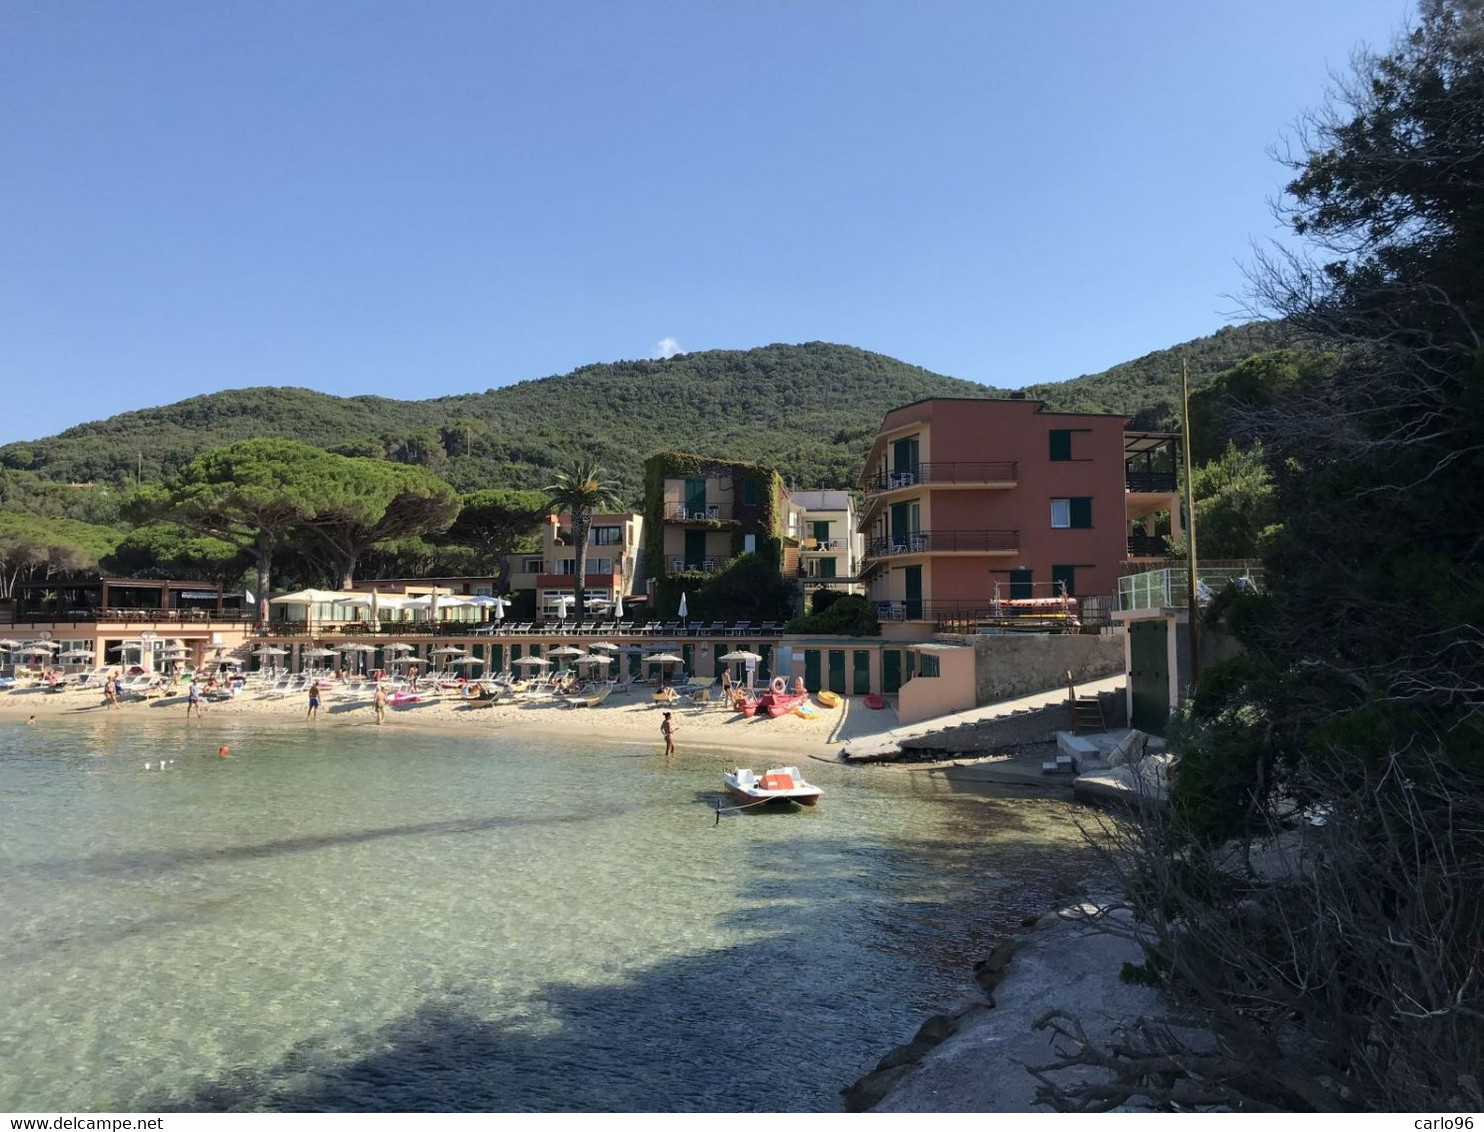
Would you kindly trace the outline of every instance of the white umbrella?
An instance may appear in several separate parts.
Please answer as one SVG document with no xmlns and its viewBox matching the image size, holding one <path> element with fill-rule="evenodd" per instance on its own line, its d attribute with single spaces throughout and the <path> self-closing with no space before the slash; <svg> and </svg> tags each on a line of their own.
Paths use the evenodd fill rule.
<svg viewBox="0 0 1484 1132">
<path fill-rule="evenodd" d="M 613 608 L 613 614 L 616 619 L 622 619 L 624 615 L 623 600 L 623 596 L 620 591 Z"/>
<path fill-rule="evenodd" d="M 332 602 L 344 596 L 338 591 L 331 591 L 315 589 L 305 589 L 285 594 L 269 599 L 269 604 L 315 604 Z"/>
<path fill-rule="evenodd" d="M 646 656 L 646 663 L 659 663 L 663 665 L 671 663 L 684 663 L 683 658 L 672 654 L 664 653 Z"/>
<path fill-rule="evenodd" d="M 604 641 L 590 643 L 588 647 L 592 650 L 615 651 L 619 650 L 619 646 L 613 643 Z"/>
<path fill-rule="evenodd" d="M 612 656 L 600 654 L 589 654 L 577 658 L 572 662 L 576 665 L 591 664 L 610 664 L 614 663 L 616 658 Z"/>
<path fill-rule="evenodd" d="M 722 655 L 716 658 L 724 662 L 742 662 L 751 661 L 759 663 L 763 660 L 762 655 L 746 650 L 735 650 Z"/>
<path fill-rule="evenodd" d="M 543 657 L 528 656 L 515 659 L 511 663 L 518 666 L 535 666 L 542 667 L 549 666 L 550 662 Z"/>
<path fill-rule="evenodd" d="M 59 654 L 59 659 L 89 659 L 95 656 L 94 651 L 84 648 L 77 648 L 68 650 Z"/>
<path fill-rule="evenodd" d="M 382 647 L 386 650 L 397 652 L 408 652 L 415 651 L 415 646 L 411 644 L 399 642 L 386 644 Z"/>
<path fill-rule="evenodd" d="M 479 657 L 468 656 L 450 661 L 452 666 L 468 667 L 477 665 L 482 666 L 486 664 L 485 660 Z"/>
<path fill-rule="evenodd" d="M 46 651 L 57 650 L 61 648 L 60 644 L 52 641 L 40 640 L 36 640 L 27 643 L 24 647 L 28 650 L 33 651 L 48 650 Z"/>
<path fill-rule="evenodd" d="M 336 647 L 342 652 L 371 653 L 376 652 L 376 647 L 370 645 L 359 643 L 345 643 Z"/>
<path fill-rule="evenodd" d="M 461 656 L 467 653 L 465 649 L 453 646 L 446 646 L 438 649 L 431 650 L 429 656 Z"/>
<path fill-rule="evenodd" d="M 506 598 L 497 596 L 493 600 L 492 604 L 494 609 L 494 620 L 499 621 L 504 620 L 504 610 L 513 603 Z"/>
<path fill-rule="evenodd" d="M 288 655 L 288 650 L 282 648 L 270 646 L 265 646 L 254 650 L 254 655 L 263 656 L 284 656 Z"/>
<path fill-rule="evenodd" d="M 688 602 L 686 593 L 682 591 L 678 609 L 678 615 L 684 621 L 688 616 Z"/>
<path fill-rule="evenodd" d="M 314 648 L 303 651 L 303 657 L 329 658 L 339 655 L 334 650 L 326 648 Z"/>
<path fill-rule="evenodd" d="M 579 656 L 584 655 L 583 650 L 568 646 L 562 646 L 548 650 L 548 656 L 556 657 L 561 656 Z"/>
<path fill-rule="evenodd" d="M 22 642 L 16 640 L 5 638 L 7 639 L 0 639 L 0 649 L 14 649 L 22 646 Z"/>
</svg>

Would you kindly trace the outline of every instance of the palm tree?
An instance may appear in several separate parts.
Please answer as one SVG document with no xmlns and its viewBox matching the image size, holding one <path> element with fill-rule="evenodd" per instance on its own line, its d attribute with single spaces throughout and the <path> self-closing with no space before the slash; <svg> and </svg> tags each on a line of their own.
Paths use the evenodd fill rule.
<svg viewBox="0 0 1484 1132">
<path fill-rule="evenodd" d="M 577 457 L 566 468 L 556 471 L 556 482 L 544 488 L 549 497 L 548 505 L 554 514 L 570 513 L 572 521 L 572 531 L 575 547 L 575 615 L 580 623 L 585 614 L 585 580 L 588 539 L 593 513 L 606 509 L 617 510 L 620 505 L 614 493 L 615 482 L 604 479 L 604 470 L 588 457 Z"/>
</svg>

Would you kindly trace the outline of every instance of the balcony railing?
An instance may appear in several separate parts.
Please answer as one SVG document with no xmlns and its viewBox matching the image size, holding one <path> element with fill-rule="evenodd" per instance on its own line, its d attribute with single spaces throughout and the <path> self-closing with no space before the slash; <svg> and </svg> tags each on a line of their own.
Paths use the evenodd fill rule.
<svg viewBox="0 0 1484 1132">
<path fill-rule="evenodd" d="M 1016 553 L 1019 548 L 1019 530 L 979 530 L 975 531 L 921 531 L 893 537 L 875 539 L 867 546 L 866 555 L 869 559 L 899 555 L 941 552 L 994 553 Z"/>
<path fill-rule="evenodd" d="M 849 540 L 842 538 L 835 538 L 822 540 L 806 540 L 800 548 L 803 554 L 814 553 L 843 552 L 849 548 Z M 811 541 L 815 545 L 809 545 Z"/>
<path fill-rule="evenodd" d="M 907 468 L 889 471 L 866 481 L 865 492 L 871 494 L 895 490 L 921 485 L 984 484 L 1015 483 L 1018 477 L 1018 464 L 1012 461 L 987 462 L 983 461 L 950 461 L 946 462 L 923 462 Z"/>
<path fill-rule="evenodd" d="M 1126 473 L 1126 488 L 1127 492 L 1146 493 L 1169 493 L 1178 490 L 1176 473 L 1172 472 L 1148 472 L 1129 469 Z"/>
<path fill-rule="evenodd" d="M 688 559 L 683 556 L 670 556 L 667 560 L 667 572 L 671 574 L 686 572 L 718 573 L 725 567 L 730 559 L 715 557 L 708 557 L 700 559 Z"/>
<path fill-rule="evenodd" d="M 927 621 L 933 623 L 937 632 L 970 633 L 1005 631 L 1040 632 L 1075 632 L 1091 626 L 1106 624 L 1107 598 L 1070 598 L 1064 606 L 1053 608 L 1023 608 L 1007 602 L 996 603 L 987 597 L 981 600 L 964 599 L 936 601 L 883 600 L 875 602 L 878 619 L 882 621 Z"/>
<path fill-rule="evenodd" d="M 725 522 L 733 519 L 732 510 L 730 504 L 710 503 L 701 506 L 694 506 L 678 501 L 668 501 L 664 503 L 663 520 L 675 522 L 697 522 L 718 521 Z"/>
<path fill-rule="evenodd" d="M 1127 539 L 1127 554 L 1129 558 L 1165 558 L 1169 556 L 1169 541 L 1163 536 L 1133 535 Z"/>
<path fill-rule="evenodd" d="M 1189 591 L 1188 572 L 1185 568 L 1166 568 L 1120 577 L 1117 608 L 1121 611 L 1176 608 L 1187 605 Z M 1197 599 L 1200 604 L 1208 602 L 1227 587 L 1234 587 L 1240 592 L 1256 593 L 1262 591 L 1264 579 L 1262 565 L 1255 564 L 1197 568 Z"/>
<path fill-rule="evenodd" d="M 189 609 L 129 609 L 117 608 L 99 609 L 79 608 L 64 610 L 44 610 L 28 609 L 9 615 L 14 622 L 47 622 L 75 624 L 96 622 L 119 623 L 233 623 L 254 621 L 256 617 L 254 610 L 230 610 L 224 611 Z"/>
</svg>

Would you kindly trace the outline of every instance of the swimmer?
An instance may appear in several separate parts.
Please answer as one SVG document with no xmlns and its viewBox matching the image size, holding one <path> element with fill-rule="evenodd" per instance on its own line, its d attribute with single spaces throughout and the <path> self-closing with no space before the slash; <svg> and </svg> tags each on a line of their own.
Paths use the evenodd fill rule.
<svg viewBox="0 0 1484 1132">
<path fill-rule="evenodd" d="M 36 723 L 36 716 L 33 714 L 28 717 L 26 721 L 26 726 L 34 726 Z"/>
</svg>

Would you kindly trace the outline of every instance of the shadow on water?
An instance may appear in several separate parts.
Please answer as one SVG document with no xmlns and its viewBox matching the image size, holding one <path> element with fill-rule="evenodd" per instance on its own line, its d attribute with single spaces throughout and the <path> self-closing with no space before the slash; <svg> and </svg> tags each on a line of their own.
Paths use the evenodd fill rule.
<svg viewBox="0 0 1484 1132">
<path fill-rule="evenodd" d="M 440 992 L 386 1027 L 352 1036 L 355 1052 L 331 1051 L 326 1040 L 302 1043 L 272 1067 L 231 1073 L 180 1095 L 142 1096 L 137 1105 L 145 1110 L 396 1111 L 839 1111 L 839 1089 L 868 1069 L 890 1046 L 906 1040 L 933 1008 L 972 995 L 971 960 L 984 954 L 987 934 L 1020 917 L 1019 898 L 1043 912 L 1066 868 L 1027 863 L 989 878 L 982 845 L 954 844 L 952 823 L 947 841 L 876 838 L 749 844 L 740 863 L 741 907 L 725 912 L 720 921 L 747 938 L 737 945 L 670 958 L 605 985 L 554 981 L 528 999 L 490 1002 L 487 986 Z M 881 980 L 883 961 L 910 977 Z"/>
<path fill-rule="evenodd" d="M 153 850 L 94 855 L 86 857 L 48 861 L 25 867 L 24 871 L 46 874 L 81 872 L 100 875 L 160 873 L 212 863 L 258 859 L 313 852 L 395 838 L 468 834 L 508 828 L 573 824 L 591 820 L 591 814 L 576 813 L 561 815 L 528 815 L 444 820 L 282 839 L 254 844 L 204 847 L 186 850 Z"/>
</svg>

